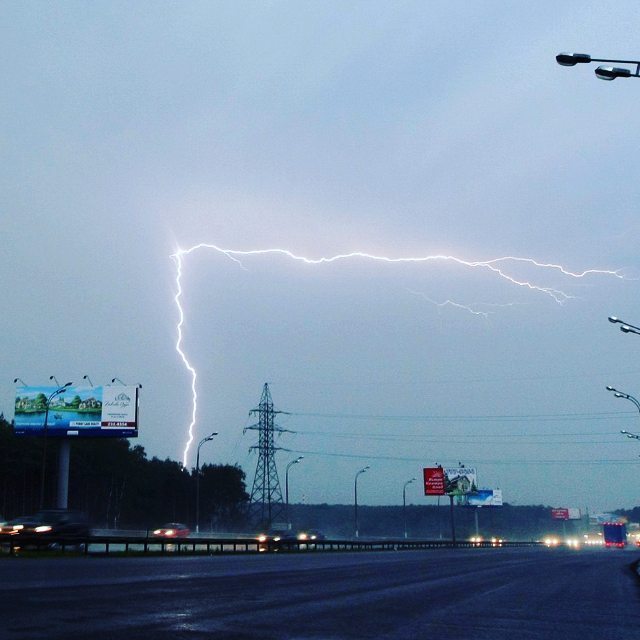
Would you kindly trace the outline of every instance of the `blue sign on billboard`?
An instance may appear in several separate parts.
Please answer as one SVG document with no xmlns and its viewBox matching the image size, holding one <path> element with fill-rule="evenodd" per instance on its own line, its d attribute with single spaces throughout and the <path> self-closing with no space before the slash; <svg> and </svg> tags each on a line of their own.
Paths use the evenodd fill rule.
<svg viewBox="0 0 640 640">
<path fill-rule="evenodd" d="M 16 388 L 14 431 L 15 435 L 102 437 L 138 437 L 138 386 L 82 386 L 61 388 L 46 386 L 23 386 Z"/>
<path fill-rule="evenodd" d="M 489 506 L 502 506 L 503 502 L 502 497 L 502 491 L 499 489 L 489 490 L 491 489 L 479 489 L 467 495 L 467 504 L 470 506 L 482 507 Z"/>
</svg>

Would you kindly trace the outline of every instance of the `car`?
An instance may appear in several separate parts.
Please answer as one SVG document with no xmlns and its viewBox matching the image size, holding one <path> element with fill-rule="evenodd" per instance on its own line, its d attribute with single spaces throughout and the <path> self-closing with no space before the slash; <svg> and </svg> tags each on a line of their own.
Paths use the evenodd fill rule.
<svg viewBox="0 0 640 640">
<path fill-rule="evenodd" d="M 269 529 L 266 533 L 262 533 L 257 536 L 257 539 L 259 543 L 259 551 L 276 550 L 285 543 L 294 542 L 298 542 L 298 537 L 295 531 L 287 529 Z"/>
<path fill-rule="evenodd" d="M 171 539 L 180 538 L 187 538 L 190 534 L 190 529 L 185 524 L 174 522 L 170 522 L 162 525 L 153 531 L 153 536 Z"/>
<path fill-rule="evenodd" d="M 309 542 L 325 540 L 326 538 L 325 534 L 318 530 L 314 529 L 307 529 L 309 530 L 300 531 L 297 535 L 297 539 L 300 541 L 309 541 Z"/>
<path fill-rule="evenodd" d="M 91 534 L 86 514 L 75 510 L 59 509 L 46 509 L 29 516 L 21 516 L 10 521 L 1 527 L 2 535 L 39 537 L 48 538 L 56 537 L 69 538 L 86 538 Z"/>
</svg>

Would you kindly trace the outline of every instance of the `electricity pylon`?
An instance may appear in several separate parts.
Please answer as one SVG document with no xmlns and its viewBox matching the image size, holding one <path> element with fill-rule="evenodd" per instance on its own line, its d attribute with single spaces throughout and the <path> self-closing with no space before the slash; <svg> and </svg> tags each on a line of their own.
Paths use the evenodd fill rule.
<svg viewBox="0 0 640 640">
<path fill-rule="evenodd" d="M 284 412 L 274 410 L 268 383 L 265 383 L 258 407 L 250 411 L 250 415 L 258 415 L 258 422 L 245 429 L 258 431 L 258 444 L 250 448 L 258 450 L 259 455 L 250 498 L 249 511 L 249 519 L 251 524 L 256 527 L 271 528 L 273 522 L 278 522 L 284 515 L 285 507 L 280 486 L 275 459 L 275 453 L 283 448 L 275 446 L 274 435 L 291 431 L 278 427 L 275 423 L 275 415 Z"/>
</svg>

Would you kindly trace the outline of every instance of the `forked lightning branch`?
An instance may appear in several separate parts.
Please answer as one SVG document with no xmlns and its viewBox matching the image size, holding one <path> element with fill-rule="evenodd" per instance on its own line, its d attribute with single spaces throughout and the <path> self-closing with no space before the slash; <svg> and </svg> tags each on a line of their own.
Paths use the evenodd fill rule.
<svg viewBox="0 0 640 640">
<path fill-rule="evenodd" d="M 414 263 L 423 264 L 448 262 L 469 269 L 478 269 L 483 270 L 515 287 L 524 288 L 532 293 L 549 297 L 557 303 L 562 304 L 575 297 L 559 289 L 546 286 L 514 275 L 515 268 L 525 266 L 542 273 L 554 273 L 568 279 L 580 279 L 597 275 L 624 279 L 620 270 L 588 269 L 581 271 L 572 271 L 560 264 L 541 262 L 531 258 L 512 256 L 507 256 L 486 260 L 469 260 L 450 255 L 432 255 L 408 257 L 390 257 L 361 252 L 353 252 L 315 258 L 309 258 L 281 248 L 243 250 L 223 248 L 213 244 L 201 243 L 186 249 L 178 249 L 172 256 L 176 266 L 176 293 L 174 299 L 178 313 L 176 350 L 191 378 L 191 413 L 183 455 L 183 464 L 186 468 L 190 448 L 194 438 L 194 429 L 197 419 L 198 398 L 197 391 L 197 373 L 183 349 L 183 328 L 185 320 L 185 313 L 182 301 L 183 289 L 182 280 L 186 257 L 194 252 L 205 250 L 222 254 L 243 268 L 242 259 L 259 256 L 281 256 L 306 265 L 318 267 L 335 262 L 361 260 L 393 264 Z"/>
</svg>

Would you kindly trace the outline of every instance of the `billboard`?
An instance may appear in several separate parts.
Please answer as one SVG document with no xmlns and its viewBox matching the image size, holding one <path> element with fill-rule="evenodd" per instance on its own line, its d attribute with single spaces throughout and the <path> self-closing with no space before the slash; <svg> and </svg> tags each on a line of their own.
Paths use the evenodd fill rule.
<svg viewBox="0 0 640 640">
<path fill-rule="evenodd" d="M 569 508 L 551 508 L 551 515 L 552 519 L 563 520 L 569 520 Z"/>
<path fill-rule="evenodd" d="M 452 468 L 444 468 L 445 480 L 445 492 L 447 495 L 462 496 L 477 490 L 477 476 L 475 468 L 461 467 Z"/>
<path fill-rule="evenodd" d="M 85 386 L 72 386 L 62 389 L 49 386 L 24 386 L 16 388 L 14 431 L 15 435 L 101 437 L 138 437 L 138 386 L 108 386 L 95 387 Z"/>
<path fill-rule="evenodd" d="M 441 467 L 436 467 L 432 468 L 423 468 L 424 488 L 425 495 L 445 495 L 445 480 L 444 469 Z"/>
<path fill-rule="evenodd" d="M 492 490 L 488 489 L 478 489 L 477 491 L 469 493 L 467 496 L 467 503 L 469 506 L 480 507 L 492 507 L 503 506 L 502 489 L 496 489 Z"/>
<path fill-rule="evenodd" d="M 590 522 L 594 524 L 599 524 L 620 522 L 623 520 L 621 516 L 615 514 L 609 513 L 598 513 L 590 515 Z"/>
<path fill-rule="evenodd" d="M 568 519 L 571 520 L 580 520 L 581 518 L 581 512 L 579 508 L 568 508 Z"/>
</svg>

